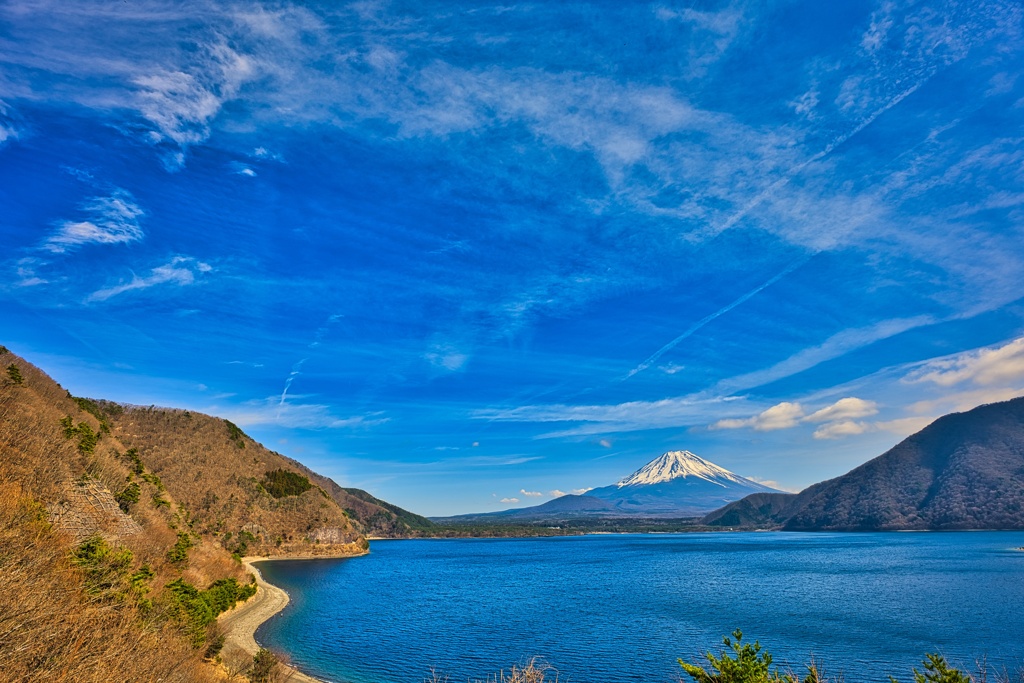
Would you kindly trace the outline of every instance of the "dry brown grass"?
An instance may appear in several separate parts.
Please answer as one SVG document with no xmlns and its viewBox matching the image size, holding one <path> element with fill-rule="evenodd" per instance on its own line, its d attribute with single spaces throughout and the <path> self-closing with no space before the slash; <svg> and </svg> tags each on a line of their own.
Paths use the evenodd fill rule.
<svg viewBox="0 0 1024 683">
<path fill-rule="evenodd" d="M 168 626 L 145 626 L 132 603 L 84 593 L 82 573 L 70 564 L 67 549 L 68 540 L 43 521 L 39 505 L 17 483 L 7 480 L 0 484 L 0 658 L 3 680 L 48 683 L 105 683 L 111 681 L 205 682 L 217 680 L 212 668 Z"/>
<path fill-rule="evenodd" d="M 507 671 L 502 670 L 483 681 L 476 681 L 472 683 L 559 683 L 559 672 L 542 659 L 533 657 L 524 664 L 511 666 Z M 424 679 L 424 683 L 450 683 L 450 676 L 442 673 L 432 668 L 428 677 Z"/>
</svg>

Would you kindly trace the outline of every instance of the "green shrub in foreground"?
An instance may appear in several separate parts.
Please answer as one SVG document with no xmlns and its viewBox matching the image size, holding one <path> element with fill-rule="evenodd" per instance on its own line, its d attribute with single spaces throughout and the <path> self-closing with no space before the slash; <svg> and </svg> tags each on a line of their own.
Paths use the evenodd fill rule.
<svg viewBox="0 0 1024 683">
<path fill-rule="evenodd" d="M 756 641 L 752 644 L 742 642 L 742 632 L 737 630 L 732 633 L 734 640 L 724 636 L 723 642 L 728 649 L 724 651 L 717 657 L 709 652 L 705 655 L 710 665 L 710 670 L 678 659 L 680 666 L 696 683 L 798 683 L 798 678 L 790 672 L 782 673 L 776 668 L 772 668 L 772 656 Z M 924 672 L 913 669 L 915 683 L 972 683 L 972 678 L 957 669 L 950 667 L 943 657 L 937 654 L 927 654 L 924 663 Z M 828 680 L 813 659 L 806 667 L 808 671 L 801 683 L 824 683 Z M 890 683 L 899 683 L 896 679 L 890 676 Z M 841 675 L 836 681 L 842 682 Z"/>
</svg>

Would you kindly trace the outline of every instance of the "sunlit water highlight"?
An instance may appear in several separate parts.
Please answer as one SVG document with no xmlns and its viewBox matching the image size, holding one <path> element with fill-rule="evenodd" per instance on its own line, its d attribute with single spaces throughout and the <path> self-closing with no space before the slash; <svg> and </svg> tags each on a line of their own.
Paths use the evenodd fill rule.
<svg viewBox="0 0 1024 683">
<path fill-rule="evenodd" d="M 837 534 L 744 533 L 600 536 L 536 539 L 373 541 L 370 556 L 345 560 L 298 560 L 261 563 L 265 577 L 291 594 L 291 605 L 257 631 L 258 642 L 288 654 L 298 667 L 324 680 L 360 683 L 420 683 L 434 669 L 456 681 L 481 680 L 508 666 L 538 655 L 558 670 L 563 680 L 591 683 L 619 681 L 669 682 L 679 679 L 678 657 L 696 661 L 708 649 L 719 651 L 722 636 L 739 627 L 799 674 L 811 655 L 849 682 L 886 681 L 888 673 L 907 681 L 926 652 L 939 652 L 970 669 L 985 655 L 989 665 L 1014 670 L 1024 662 L 1024 551 L 1024 532 Z"/>
</svg>

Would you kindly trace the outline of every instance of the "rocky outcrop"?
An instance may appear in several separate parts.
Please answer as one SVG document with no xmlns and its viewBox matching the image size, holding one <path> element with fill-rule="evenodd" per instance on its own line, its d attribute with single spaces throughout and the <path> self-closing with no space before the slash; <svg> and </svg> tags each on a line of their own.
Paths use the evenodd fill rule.
<svg viewBox="0 0 1024 683">
<path fill-rule="evenodd" d="M 47 510 L 50 523 L 56 527 L 70 534 L 76 543 L 80 542 L 98 533 L 109 541 L 116 541 L 142 532 L 141 526 L 133 519 L 122 511 L 112 493 L 100 482 L 90 479 L 84 479 L 67 484 L 62 499 L 50 505 Z"/>
</svg>

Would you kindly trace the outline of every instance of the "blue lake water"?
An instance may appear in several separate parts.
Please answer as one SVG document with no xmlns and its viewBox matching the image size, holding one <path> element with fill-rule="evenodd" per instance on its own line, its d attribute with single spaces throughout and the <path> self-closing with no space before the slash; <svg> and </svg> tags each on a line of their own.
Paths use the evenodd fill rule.
<svg viewBox="0 0 1024 683">
<path fill-rule="evenodd" d="M 889 673 L 906 682 L 926 652 L 938 652 L 973 671 L 976 660 L 987 656 L 988 665 L 1015 671 L 1024 663 L 1024 551 L 1024 533 L 1013 532 L 856 534 L 732 533 L 663 535 L 601 535 L 564 538 L 373 541 L 369 556 L 344 560 L 267 561 L 259 566 L 266 579 L 288 591 L 293 602 L 256 632 L 259 643 L 288 654 L 296 666 L 324 680 L 363 683 L 420 683 L 435 669 L 455 681 L 481 680 L 536 655 L 558 670 L 561 681 L 670 683 L 679 679 L 678 657 L 696 662 L 706 650 L 721 651 L 721 637 L 737 628 L 799 674 L 812 654 L 831 673 L 843 672 L 846 682 L 886 681 Z"/>
</svg>

